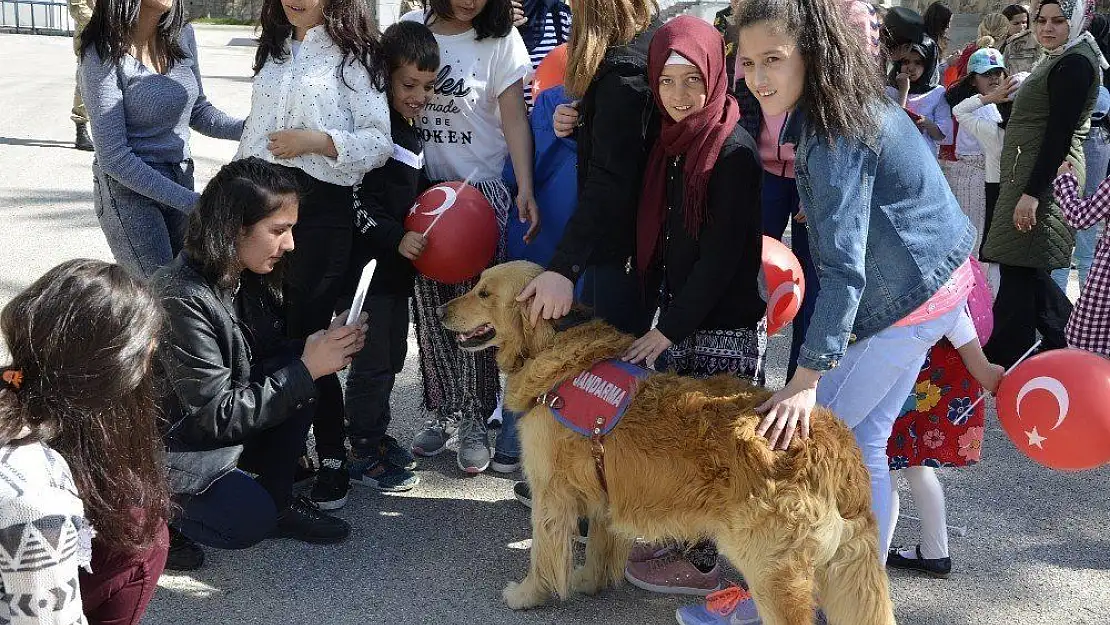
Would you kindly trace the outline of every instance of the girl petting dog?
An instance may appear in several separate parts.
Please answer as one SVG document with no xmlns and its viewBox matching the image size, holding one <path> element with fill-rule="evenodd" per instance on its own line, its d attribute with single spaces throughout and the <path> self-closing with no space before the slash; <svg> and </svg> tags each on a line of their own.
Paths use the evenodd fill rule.
<svg viewBox="0 0 1110 625">
<path fill-rule="evenodd" d="M 649 158 L 637 219 L 637 269 L 651 292 L 661 292 L 659 324 L 632 344 L 624 359 L 699 379 L 725 372 L 761 384 L 766 346 L 765 306 L 757 287 L 761 260 L 761 224 L 760 187 L 762 171 L 754 139 L 739 126 L 740 108 L 729 92 L 721 37 L 706 21 L 683 15 L 667 23 L 654 35 L 649 52 L 649 81 L 662 116 L 662 132 Z M 706 540 L 683 555 L 675 550 L 646 546 L 632 554 L 624 575 L 634 586 L 659 592 L 703 595 L 720 587 L 716 550 Z"/>
<path fill-rule="evenodd" d="M 799 356 L 799 367 L 786 386 L 758 408 L 767 415 L 757 429 L 777 449 L 787 449 L 794 436 L 808 437 L 812 412 L 818 402 L 829 407 L 853 431 L 871 478 L 872 510 L 885 538 L 890 520 L 891 494 L 886 449 L 893 423 L 911 390 L 930 347 L 951 329 L 962 310 L 974 278 L 968 260 L 976 234 L 947 186 L 935 158 L 906 113 L 885 98 L 882 78 L 864 44 L 833 0 L 769 0 L 744 4 L 738 16 L 740 61 L 748 85 L 768 115 L 790 112 L 780 140 L 796 144 L 796 176 L 822 281 L 814 315 Z M 711 599 L 708 604 L 679 610 L 682 623 L 727 623 L 744 602 Z"/>
</svg>

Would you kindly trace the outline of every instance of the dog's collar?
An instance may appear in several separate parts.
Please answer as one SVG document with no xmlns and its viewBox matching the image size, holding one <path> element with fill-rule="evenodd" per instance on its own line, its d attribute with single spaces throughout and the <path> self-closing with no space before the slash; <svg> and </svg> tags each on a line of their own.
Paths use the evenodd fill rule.
<svg viewBox="0 0 1110 625">
<path fill-rule="evenodd" d="M 578 307 L 573 307 L 569 313 L 555 322 L 555 332 L 563 332 L 592 321 L 594 317 L 587 311 Z"/>
</svg>

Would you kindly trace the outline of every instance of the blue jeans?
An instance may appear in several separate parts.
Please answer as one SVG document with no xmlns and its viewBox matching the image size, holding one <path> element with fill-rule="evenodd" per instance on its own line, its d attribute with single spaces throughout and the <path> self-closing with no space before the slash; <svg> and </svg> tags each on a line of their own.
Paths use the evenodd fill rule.
<svg viewBox="0 0 1110 625">
<path fill-rule="evenodd" d="M 520 414 L 503 407 L 502 410 L 502 424 L 496 440 L 495 453 L 499 453 L 514 458 L 521 456 L 521 445 L 520 438 L 517 426 Z"/>
<path fill-rule="evenodd" d="M 850 346 L 837 367 L 825 373 L 817 387 L 817 403 L 826 406 L 851 429 L 862 452 L 864 463 L 870 475 L 872 495 L 872 510 L 879 525 L 880 557 L 885 561 L 890 533 L 892 500 L 887 447 L 894 423 L 912 390 L 928 352 L 955 324 L 963 307 L 961 306 L 938 318 L 910 326 L 893 326 Z"/>
<path fill-rule="evenodd" d="M 173 502 L 181 508 L 173 522 L 174 527 L 187 537 L 203 545 L 224 549 L 244 549 L 254 546 L 271 535 L 276 527 L 278 510 L 272 498 L 260 484 L 242 471 L 236 470 L 216 480 L 203 494 L 192 496 L 176 495 Z"/>
<path fill-rule="evenodd" d="M 805 291 L 802 306 L 792 323 L 792 339 L 786 379 L 792 377 L 797 365 L 798 355 L 813 314 L 816 298 L 819 291 L 819 281 L 815 265 L 810 252 L 807 226 L 792 220 L 797 215 L 801 208 L 795 179 L 763 172 L 762 203 L 763 230 L 765 235 L 781 240 L 789 223 L 791 228 L 791 247 L 802 266 L 805 282 Z"/>
<path fill-rule="evenodd" d="M 94 175 L 94 209 L 115 261 L 136 277 L 147 279 L 161 267 L 169 263 L 182 248 L 189 217 L 184 212 L 157 202 L 130 189 L 102 171 L 94 161 L 92 168 Z M 178 164 L 151 164 L 159 173 L 189 189 L 193 188 L 193 164 L 191 160 Z"/>
<path fill-rule="evenodd" d="M 1086 178 L 1083 197 L 1091 197 L 1110 171 L 1110 137 L 1101 127 L 1093 127 L 1090 134 L 1083 144 L 1086 163 Z M 1079 283 L 1081 291 L 1085 285 L 1093 260 L 1096 244 L 1103 226 L 1099 224 L 1077 232 L 1074 256 L 1079 275 Z"/>
<path fill-rule="evenodd" d="M 222 549 L 243 549 L 253 546 L 273 534 L 279 513 L 288 509 L 291 503 L 297 458 L 304 453 L 307 434 L 313 418 L 314 409 L 306 408 L 291 414 L 285 421 L 246 440 L 238 465 L 258 475 L 257 480 L 237 469 L 217 479 L 202 493 L 195 495 L 174 495 L 174 502 L 180 509 L 171 524 L 189 538 L 201 544 Z"/>
</svg>

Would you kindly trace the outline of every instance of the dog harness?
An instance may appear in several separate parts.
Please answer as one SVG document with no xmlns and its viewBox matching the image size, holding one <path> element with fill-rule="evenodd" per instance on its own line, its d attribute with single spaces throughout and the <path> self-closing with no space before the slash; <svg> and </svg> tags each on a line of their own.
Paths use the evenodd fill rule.
<svg viewBox="0 0 1110 625">
<path fill-rule="evenodd" d="M 548 407 L 560 423 L 581 435 L 590 438 L 592 454 L 603 493 L 608 491 L 604 473 L 604 438 L 622 419 L 637 392 L 640 382 L 655 372 L 617 359 L 610 359 L 596 363 L 590 368 L 565 381 L 537 398 L 537 402 Z"/>
</svg>

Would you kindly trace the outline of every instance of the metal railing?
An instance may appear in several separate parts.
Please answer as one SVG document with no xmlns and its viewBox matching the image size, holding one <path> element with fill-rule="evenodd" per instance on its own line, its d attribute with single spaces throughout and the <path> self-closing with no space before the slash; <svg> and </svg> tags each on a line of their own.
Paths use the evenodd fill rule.
<svg viewBox="0 0 1110 625">
<path fill-rule="evenodd" d="M 56 35 L 73 35 L 73 21 L 69 14 L 68 4 L 60 2 L 53 2 L 46 0 L 0 0 L 0 32 L 9 32 Z"/>
</svg>

